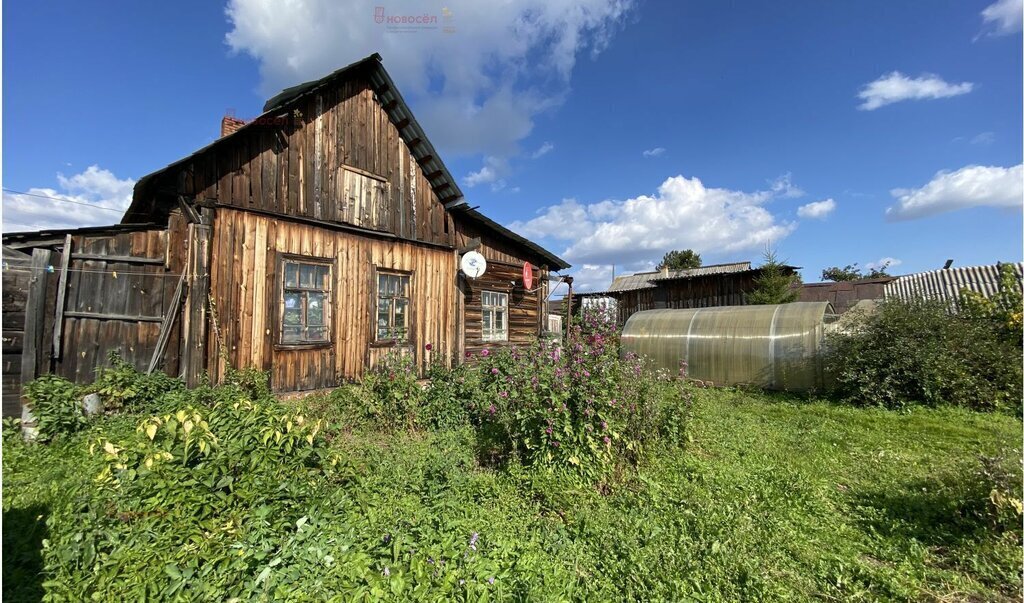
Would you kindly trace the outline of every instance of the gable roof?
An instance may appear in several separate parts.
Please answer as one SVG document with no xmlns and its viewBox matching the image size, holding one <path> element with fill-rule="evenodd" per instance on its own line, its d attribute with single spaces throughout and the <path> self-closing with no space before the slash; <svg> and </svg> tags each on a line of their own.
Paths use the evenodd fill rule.
<svg viewBox="0 0 1024 603">
<path fill-rule="evenodd" d="M 298 100 L 340 80 L 362 74 L 368 78 L 377 100 L 399 131 L 400 135 L 421 168 L 433 191 L 448 212 L 457 212 L 467 220 L 475 223 L 532 251 L 557 270 L 566 269 L 571 266 L 551 252 L 491 220 L 467 204 L 455 178 L 450 173 L 382 64 L 382 58 L 378 52 L 339 69 L 324 77 L 287 88 L 267 101 L 260 116 L 185 157 L 141 178 L 136 184 L 132 202 L 121 222 L 136 222 L 149 219 L 149 214 L 143 206 L 141 193 L 158 177 L 236 137 L 264 119 L 286 114 Z"/>
<path fill-rule="evenodd" d="M 651 271 L 619 276 L 615 278 L 606 290 L 580 293 L 577 296 L 599 296 L 645 289 L 653 289 L 668 283 L 708 276 L 759 272 L 761 268 L 753 268 L 750 261 L 735 262 L 702 266 L 698 268 L 662 271 Z M 794 270 L 798 268 L 794 266 L 782 266 Z"/>
</svg>

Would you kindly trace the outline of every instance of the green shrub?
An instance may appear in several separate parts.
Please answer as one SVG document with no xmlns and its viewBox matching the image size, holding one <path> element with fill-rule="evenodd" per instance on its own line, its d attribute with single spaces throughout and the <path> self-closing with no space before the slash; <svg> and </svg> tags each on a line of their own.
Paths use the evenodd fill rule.
<svg viewBox="0 0 1024 603">
<path fill-rule="evenodd" d="M 85 427 L 88 422 L 81 403 L 81 391 L 76 385 L 66 379 L 50 374 L 41 376 L 25 385 L 24 390 L 30 407 L 36 421 L 39 442 L 46 442 L 76 432 Z"/>
<path fill-rule="evenodd" d="M 889 300 L 880 304 L 876 311 L 856 317 L 847 331 L 833 334 L 827 338 L 826 368 L 840 396 L 852 404 L 898 408 L 915 404 L 934 406 L 949 404 L 980 410 L 1001 409 L 1020 413 L 1021 405 L 1022 359 L 1020 347 L 1004 338 L 990 321 L 956 316 L 943 302 L 924 300 L 907 301 Z"/>
<path fill-rule="evenodd" d="M 608 316 L 599 312 L 586 312 L 578 325 L 570 326 L 565 344 L 541 342 L 524 349 L 511 348 L 494 353 L 485 348 L 478 363 L 480 385 L 478 399 L 469 405 L 474 424 L 478 426 L 483 457 L 491 462 L 504 462 L 514 457 L 525 465 L 545 466 L 577 475 L 590 482 L 601 482 L 616 468 L 639 465 L 662 433 L 678 432 L 677 420 L 685 420 L 686 408 L 665 375 L 656 374 L 645 360 L 630 354 L 620 360 L 616 329 Z"/>
<path fill-rule="evenodd" d="M 382 427 L 386 429 L 413 428 L 417 422 L 423 399 L 423 390 L 417 382 L 417 372 L 412 355 L 400 352 L 388 352 L 364 377 L 363 385 L 369 394 L 368 415 Z"/>
<path fill-rule="evenodd" d="M 431 363 L 427 375 L 429 382 L 425 390 L 420 420 L 421 425 L 435 429 L 452 429 L 469 425 L 469 404 L 478 399 L 479 387 L 478 372 L 468 365 L 453 362 L 450 369 L 443 359 L 438 358 Z"/>
<path fill-rule="evenodd" d="M 122 359 L 115 350 L 108 357 L 111 366 L 99 369 L 96 382 L 87 389 L 101 395 L 105 413 L 128 412 L 157 412 L 160 407 L 159 402 L 164 394 L 184 388 L 184 384 L 179 380 L 171 377 L 159 370 L 149 374 L 140 372 L 131 364 Z"/>
</svg>

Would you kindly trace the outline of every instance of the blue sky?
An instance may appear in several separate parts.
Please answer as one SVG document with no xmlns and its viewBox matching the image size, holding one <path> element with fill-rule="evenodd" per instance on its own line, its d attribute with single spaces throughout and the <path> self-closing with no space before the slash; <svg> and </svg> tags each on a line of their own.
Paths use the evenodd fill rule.
<svg viewBox="0 0 1024 603">
<path fill-rule="evenodd" d="M 769 242 L 812 282 L 826 266 L 894 260 L 890 272 L 903 273 L 939 268 L 948 257 L 961 266 L 1022 258 L 1022 77 L 1021 0 L 937 2 L 663 2 L 526 0 L 497 6 L 470 0 L 451 2 L 297 0 L 284 9 L 269 0 L 234 0 L 224 3 L 3 3 L 3 188 L 42 196 L 4 193 L 4 231 L 116 222 L 119 215 L 94 206 L 124 207 L 135 180 L 214 140 L 225 111 L 251 118 L 277 89 L 321 75 L 377 50 L 473 206 L 569 259 L 582 288 L 602 289 L 616 273 L 647 268 L 669 249 L 693 247 L 710 263 L 758 258 Z M 443 27 L 399 31 L 373 21 L 374 6 L 383 6 L 387 15 L 435 15 Z M 86 205 L 51 201 L 47 196 L 77 201 Z"/>
</svg>

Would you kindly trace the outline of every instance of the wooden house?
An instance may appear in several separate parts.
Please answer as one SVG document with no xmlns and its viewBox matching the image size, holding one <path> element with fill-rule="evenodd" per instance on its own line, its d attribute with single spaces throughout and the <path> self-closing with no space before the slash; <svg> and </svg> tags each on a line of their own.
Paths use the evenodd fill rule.
<svg viewBox="0 0 1024 603">
<path fill-rule="evenodd" d="M 461 359 L 484 348 L 529 343 L 543 331 L 549 273 L 570 267 L 563 260 L 472 209 L 375 54 L 318 80 L 287 89 L 267 102 L 260 118 L 246 122 L 225 117 L 219 140 L 139 180 L 121 225 L 108 228 L 4 235 L 4 244 L 30 256 L 28 271 L 39 294 L 27 301 L 34 342 L 23 347 L 35 366 L 22 365 L 23 380 L 49 370 L 82 383 L 115 349 L 141 369 L 160 368 L 195 385 L 204 373 L 217 382 L 229 366 L 268 370 L 274 391 L 318 389 L 357 379 L 382 356 L 395 350 L 412 355 L 420 372 L 434 359 Z M 487 260 L 487 271 L 475 280 L 459 272 L 460 256 L 472 250 Z M 529 264 L 534 276 L 532 286 L 524 286 L 524 264 Z"/>
<path fill-rule="evenodd" d="M 581 307 L 598 307 L 612 310 L 617 316 L 617 321 L 621 325 L 634 313 L 642 310 L 746 305 L 747 295 L 756 288 L 756 280 L 761 274 L 761 269 L 752 267 L 749 261 L 710 265 L 691 269 L 650 271 L 616 277 L 605 291 L 575 293 L 572 312 L 577 313 Z M 783 266 L 784 273 L 793 274 L 799 267 Z"/>
</svg>

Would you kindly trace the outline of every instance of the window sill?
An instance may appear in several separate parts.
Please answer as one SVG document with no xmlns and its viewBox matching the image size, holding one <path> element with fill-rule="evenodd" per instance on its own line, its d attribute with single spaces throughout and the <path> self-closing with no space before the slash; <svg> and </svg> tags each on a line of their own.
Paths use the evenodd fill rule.
<svg viewBox="0 0 1024 603">
<path fill-rule="evenodd" d="M 409 341 L 387 340 L 385 341 L 375 341 L 370 343 L 370 348 L 379 348 L 402 347 L 411 347 L 413 343 Z"/>
<path fill-rule="evenodd" d="M 325 341 L 323 342 L 307 342 L 285 343 L 278 343 L 273 346 L 275 351 L 304 350 L 328 348 L 333 346 L 333 341 Z"/>
</svg>

